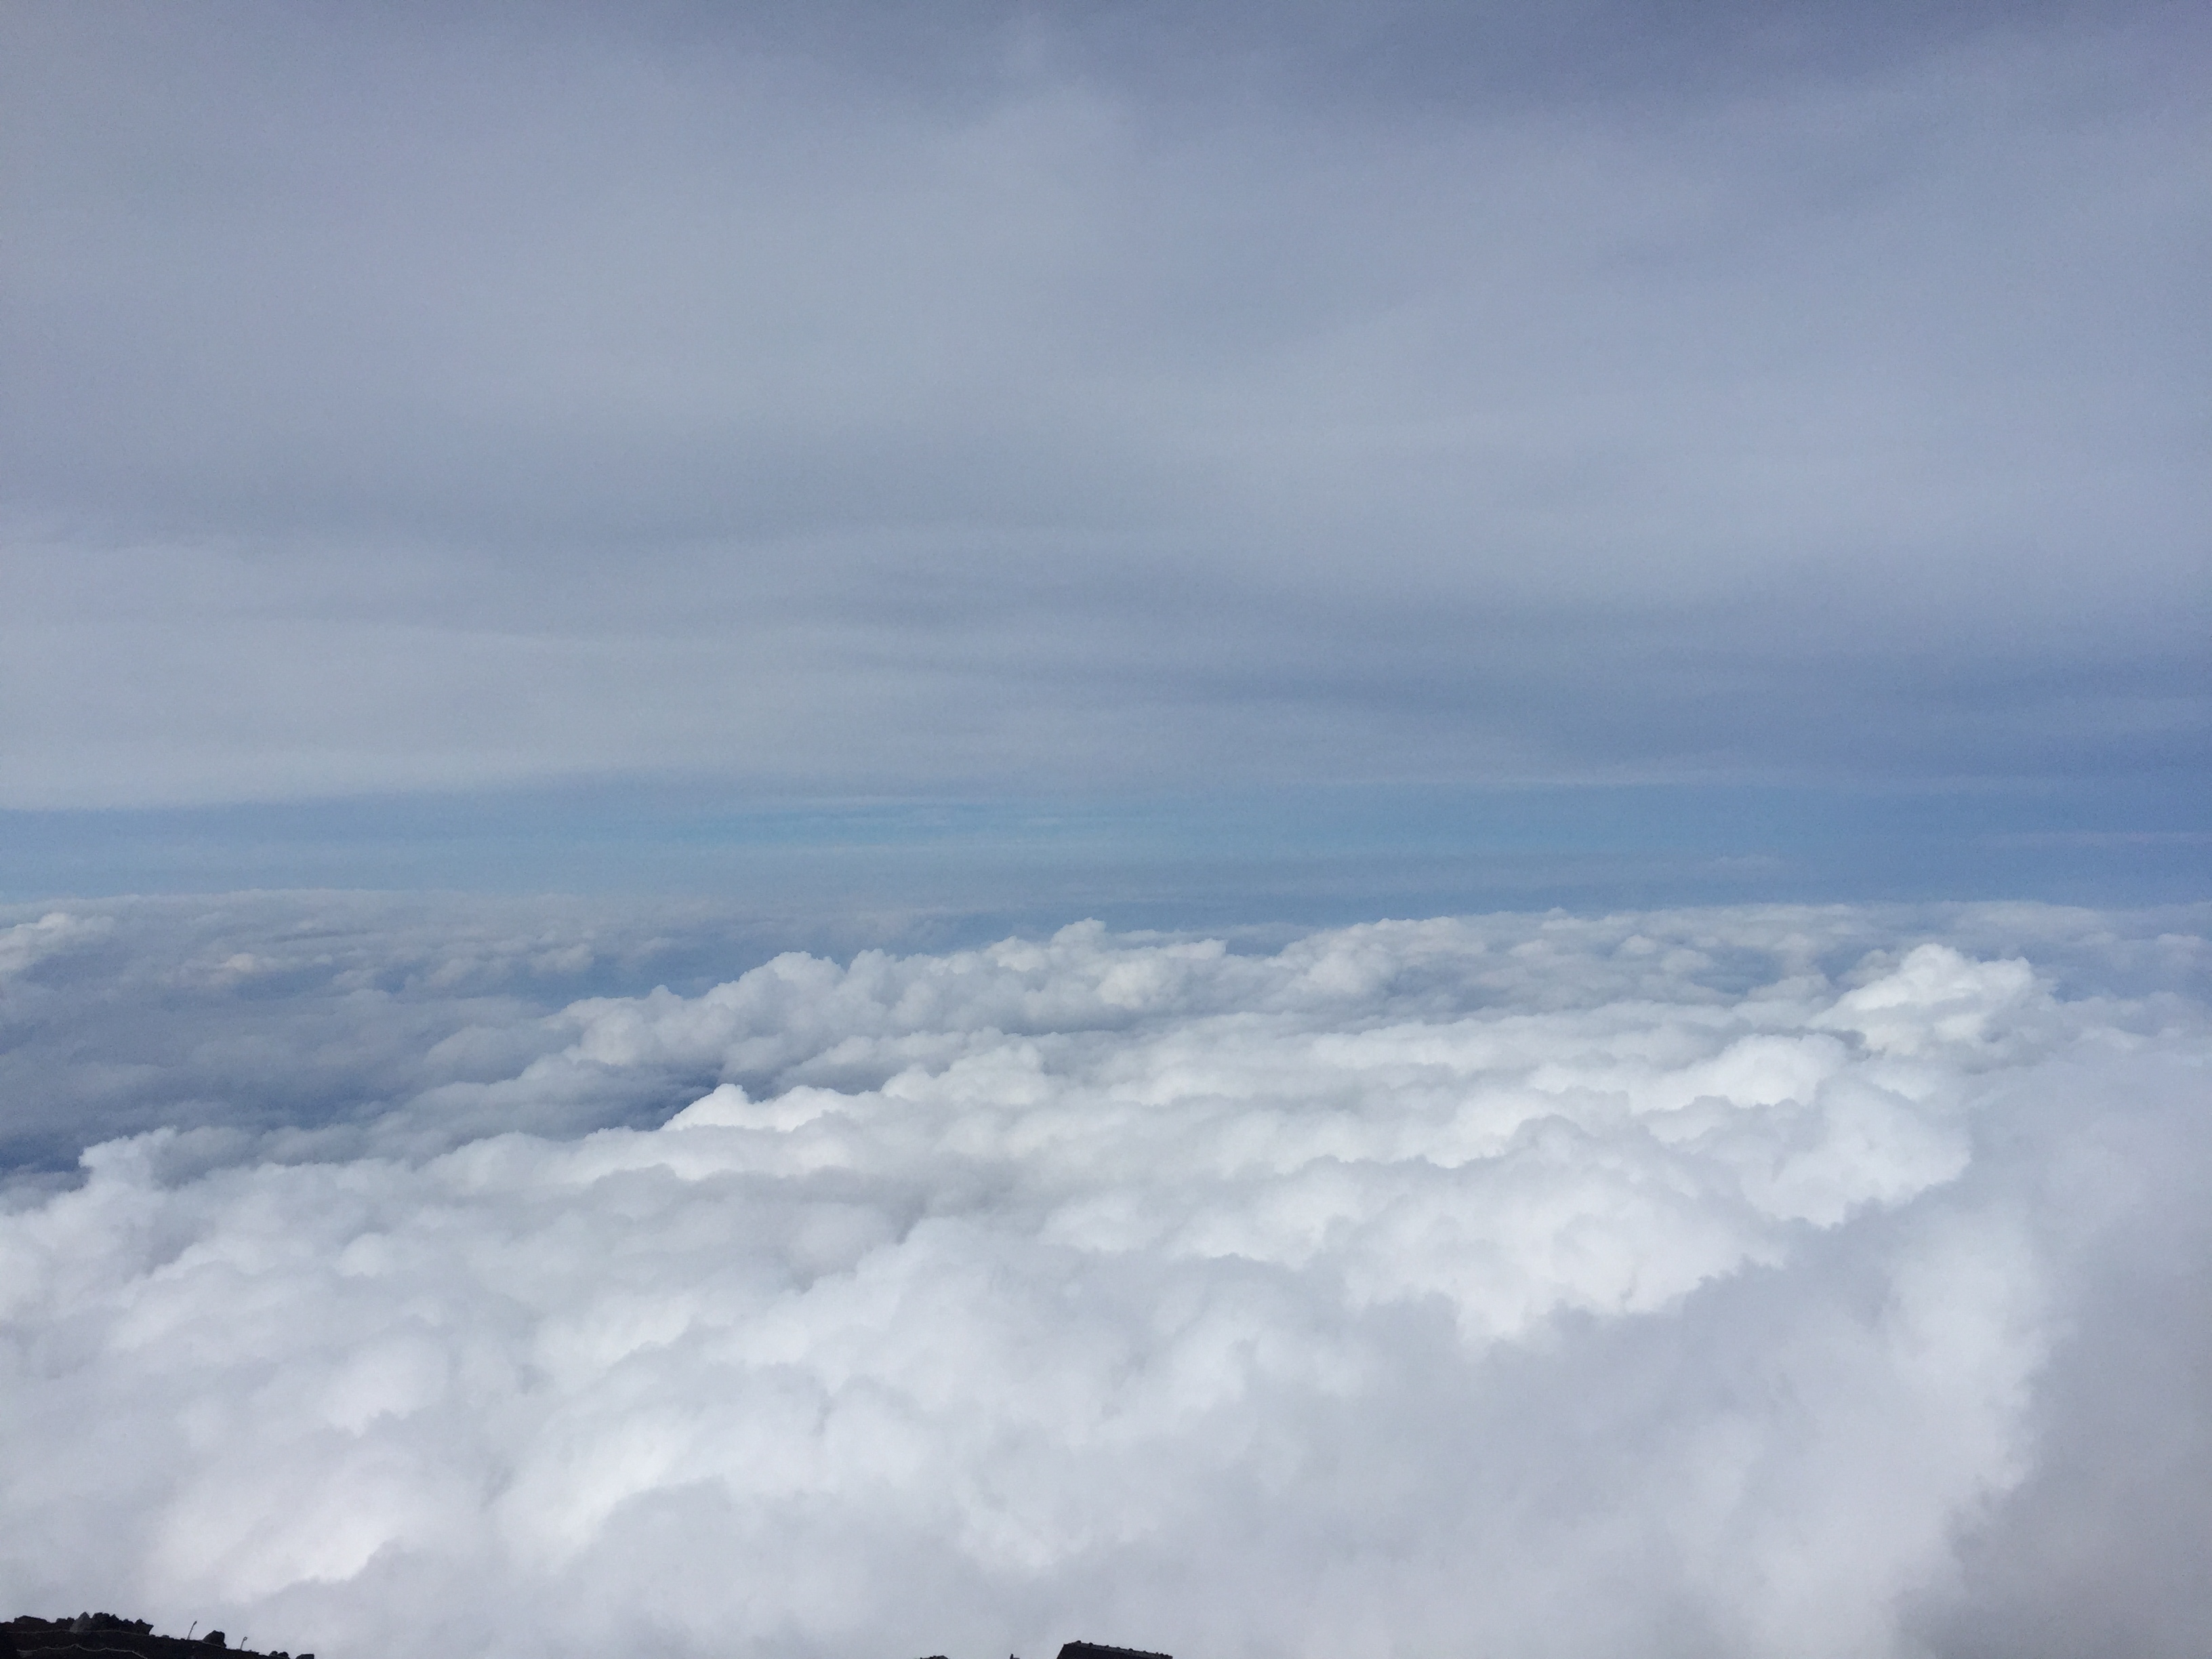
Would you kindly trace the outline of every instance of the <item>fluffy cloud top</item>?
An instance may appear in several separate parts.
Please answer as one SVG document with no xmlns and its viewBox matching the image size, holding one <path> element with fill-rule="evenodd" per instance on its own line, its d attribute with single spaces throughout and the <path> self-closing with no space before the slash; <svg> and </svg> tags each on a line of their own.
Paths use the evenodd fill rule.
<svg viewBox="0 0 2212 1659">
<path fill-rule="evenodd" d="M 118 1604 L 331 1654 L 1031 1652 L 1080 1634 L 1183 1653 L 1878 1654 L 2180 1650 L 2212 1634 L 2212 1607 L 2186 1582 L 2138 1583 L 2206 1513 L 2198 1418 L 2208 1176 L 2203 938 L 2160 921 L 1993 908 L 1917 920 L 1843 908 L 1386 923 L 1309 936 L 1265 953 L 1083 927 L 948 954 L 780 957 L 701 994 L 599 997 L 509 1018 L 535 1034 L 503 1078 L 435 1084 L 363 1124 L 343 1154 L 263 1136 L 213 1158 L 166 1128 L 91 1146 L 74 1190 L 22 1192 L 0 1223 L 1 1576 L 32 1604 Z M 468 1120 L 544 1097 L 627 1101 L 635 1122 L 586 1133 L 426 1133 L 442 1106 Z M 2111 1456 L 2123 1419 L 2170 1440 L 2155 1462 Z M 638 1099 L 701 1076 L 672 1115 Z"/>
</svg>

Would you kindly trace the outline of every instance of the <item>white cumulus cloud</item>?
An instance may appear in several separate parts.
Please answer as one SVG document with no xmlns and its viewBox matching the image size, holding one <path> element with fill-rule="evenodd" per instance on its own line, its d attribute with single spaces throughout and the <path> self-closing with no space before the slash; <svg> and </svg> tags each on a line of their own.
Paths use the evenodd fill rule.
<svg viewBox="0 0 2212 1659">
<path fill-rule="evenodd" d="M 2187 1362 L 2207 1298 L 2123 1293 L 2209 1266 L 2203 937 L 2159 920 L 1988 906 L 1927 917 L 1843 908 L 1391 922 L 1312 934 L 1265 952 L 1083 927 L 945 954 L 783 955 L 703 994 L 586 998 L 557 1015 L 477 1000 L 520 1030 L 512 1073 L 399 1097 L 343 1149 L 184 1157 L 170 1127 L 91 1146 L 77 1187 L 27 1194 L 0 1219 L 0 1577 L 32 1606 L 109 1605 L 329 1655 L 1036 1653 L 1077 1636 L 1208 1656 L 1480 1653 L 1863 1656 L 2036 1651 L 2039 1595 L 2095 1641 L 2164 1653 L 2212 1635 L 2212 1607 L 2189 1585 L 2108 1595 L 2095 1550 L 2072 1578 L 2051 1545 L 2077 1521 L 2125 1554 L 2132 1506 L 2145 1560 L 2212 1514 L 2183 1425 L 2210 1403 Z M 672 1115 L 579 1134 L 528 1115 L 532 1097 L 637 1099 L 641 1079 L 701 1078 Z M 2104 1457 L 2123 1415 L 2177 1436 L 2160 1466 Z M 2110 1370 L 2162 1381 L 2119 1413 Z M 425 1138 L 442 1103 L 481 1128 Z M 484 1122 L 505 1102 L 536 1133 Z"/>
</svg>

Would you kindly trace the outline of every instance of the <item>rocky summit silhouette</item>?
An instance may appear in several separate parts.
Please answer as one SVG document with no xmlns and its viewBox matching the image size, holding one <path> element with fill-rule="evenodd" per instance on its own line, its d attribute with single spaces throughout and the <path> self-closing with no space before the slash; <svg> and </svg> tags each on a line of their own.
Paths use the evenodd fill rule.
<svg viewBox="0 0 2212 1659">
<path fill-rule="evenodd" d="M 0 1659 L 33 1659 L 33 1656 L 52 1656 L 52 1659 L 111 1656 L 117 1659 L 213 1659 L 213 1652 L 222 1652 L 227 1659 L 315 1659 L 314 1654 L 229 1647 L 227 1633 L 218 1629 L 180 1637 L 155 1633 L 148 1621 L 127 1620 L 102 1611 L 53 1620 L 23 1614 L 0 1623 Z M 1073 1640 L 1061 1646 L 1056 1659 L 1172 1659 L 1167 1654 Z"/>
<path fill-rule="evenodd" d="M 0 1623 L 0 1659 L 33 1659 L 33 1656 L 52 1656 L 52 1659 L 76 1659 L 96 1655 L 117 1656 L 118 1659 L 212 1659 L 212 1650 L 222 1650 L 233 1659 L 315 1659 L 313 1654 L 230 1648 L 226 1633 L 216 1629 L 181 1637 L 155 1633 L 149 1621 L 128 1620 L 102 1611 L 52 1620 L 23 1614 Z"/>
</svg>

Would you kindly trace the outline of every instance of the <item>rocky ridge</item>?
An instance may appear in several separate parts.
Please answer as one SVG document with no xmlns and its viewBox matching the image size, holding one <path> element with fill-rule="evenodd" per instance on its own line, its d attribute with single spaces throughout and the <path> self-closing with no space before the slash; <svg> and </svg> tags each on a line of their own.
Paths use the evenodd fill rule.
<svg viewBox="0 0 2212 1659">
<path fill-rule="evenodd" d="M 30 1659 L 30 1656 L 115 1656 L 117 1659 L 211 1659 L 217 1652 L 234 1659 L 315 1659 L 314 1654 L 230 1648 L 226 1633 L 218 1630 L 179 1637 L 155 1633 L 148 1621 L 126 1620 L 102 1612 L 82 1613 L 73 1618 L 50 1620 L 24 1614 L 0 1623 L 0 1659 Z M 1168 1655 L 1073 1640 L 1061 1647 L 1056 1659 L 1172 1659 Z"/>
<path fill-rule="evenodd" d="M 102 1611 L 52 1620 L 25 1614 L 0 1623 L 0 1659 L 27 1659 L 33 1655 L 61 1656 L 119 1656 L 119 1659 L 210 1659 L 219 1652 L 249 1659 L 316 1659 L 313 1654 L 229 1648 L 225 1632 L 216 1630 L 180 1637 L 156 1634 L 147 1621 L 127 1620 Z"/>
</svg>

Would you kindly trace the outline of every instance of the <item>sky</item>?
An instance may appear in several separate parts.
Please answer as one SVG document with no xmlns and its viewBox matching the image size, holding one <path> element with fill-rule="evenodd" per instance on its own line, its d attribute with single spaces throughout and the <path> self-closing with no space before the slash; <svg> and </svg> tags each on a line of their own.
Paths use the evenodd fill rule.
<svg viewBox="0 0 2212 1659">
<path fill-rule="evenodd" d="M 2031 896 L 2145 903 L 2202 896 L 2205 852 L 2207 29 L 2185 6 L 678 6 L 82 7 L 33 1 L 6 12 L 0 406 L 0 891 L 11 896 L 280 885 L 720 891 L 791 878 L 743 848 L 796 832 L 852 880 L 956 902 L 970 876 L 1035 866 L 1037 903 L 1112 904 L 1136 868 L 1244 889 L 1241 921 L 1322 912 L 1329 864 L 1370 872 L 1357 903 L 1848 896 Z M 1601 862 L 1499 877 L 1523 841 L 1586 819 L 1612 823 Z M 1379 860 L 1445 862 L 1424 881 L 1375 884 Z"/>
<path fill-rule="evenodd" d="M 1074 1638 L 1206 1659 L 2203 1659 L 2212 1514 L 2212 819 L 2208 755 L 2212 24 L 2165 3 L 968 4 L 9 4 L 0 10 L 0 1615 L 101 1610 L 319 1659 L 1045 1659 Z"/>
</svg>

